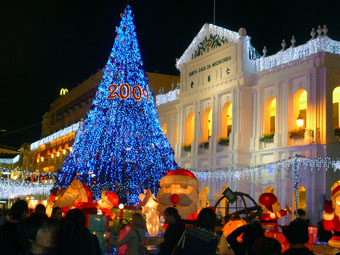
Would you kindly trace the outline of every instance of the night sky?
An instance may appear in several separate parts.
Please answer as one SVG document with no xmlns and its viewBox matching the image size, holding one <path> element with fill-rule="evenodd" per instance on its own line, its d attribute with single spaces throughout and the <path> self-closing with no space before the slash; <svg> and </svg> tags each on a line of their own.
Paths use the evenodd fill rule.
<svg viewBox="0 0 340 255">
<path fill-rule="evenodd" d="M 1 67 L 0 78 L 1 89 L 0 96 L 0 130 L 5 128 L 6 132 L 0 131 L 0 145 L 5 145 L 17 148 L 25 142 L 34 142 L 40 138 L 42 115 L 49 110 L 50 105 L 59 95 L 60 88 L 66 87 L 70 90 L 105 66 L 114 42 L 115 28 L 120 22 L 120 16 L 126 1 L 110 0 L 95 1 L 83 0 L 75 0 L 61 1 L 49 0 L 47 1 L 13 1 L 12 6 L 0 6 L 0 63 Z M 335 1 L 307 1 L 303 0 L 291 1 L 228 1 L 216 0 L 216 25 L 235 31 L 242 27 L 246 28 L 248 35 L 252 37 L 251 44 L 262 54 L 263 45 L 267 46 L 268 54 L 273 54 L 280 50 L 283 38 L 289 47 L 292 34 L 296 39 L 296 45 L 303 44 L 310 39 L 311 28 L 326 24 L 329 30 L 328 34 L 332 39 L 340 41 L 340 4 Z M 146 71 L 170 74 L 179 74 L 175 67 L 175 59 L 180 57 L 205 23 L 213 23 L 213 11 L 214 1 L 173 0 L 169 1 L 136 1 L 129 1 L 135 16 L 136 31 Z"/>
</svg>

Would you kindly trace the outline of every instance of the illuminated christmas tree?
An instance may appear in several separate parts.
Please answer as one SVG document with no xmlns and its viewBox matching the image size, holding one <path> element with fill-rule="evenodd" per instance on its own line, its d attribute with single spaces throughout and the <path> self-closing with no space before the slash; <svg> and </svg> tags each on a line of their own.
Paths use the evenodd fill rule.
<svg viewBox="0 0 340 255">
<path fill-rule="evenodd" d="M 173 152 L 160 126 L 153 97 L 148 85 L 148 79 L 145 73 L 136 35 L 131 8 L 127 6 L 121 16 L 120 26 L 116 29 L 117 35 L 108 61 L 103 71 L 103 77 L 98 87 L 97 92 L 87 116 L 76 135 L 72 150 L 67 157 L 58 177 L 56 188 L 67 187 L 75 178 L 89 185 L 95 198 L 99 198 L 102 190 L 106 189 L 117 192 L 122 203 L 134 204 L 138 202 L 138 196 L 145 189 L 150 189 L 155 195 L 158 189 L 160 179 L 170 170 L 177 168 Z"/>
</svg>

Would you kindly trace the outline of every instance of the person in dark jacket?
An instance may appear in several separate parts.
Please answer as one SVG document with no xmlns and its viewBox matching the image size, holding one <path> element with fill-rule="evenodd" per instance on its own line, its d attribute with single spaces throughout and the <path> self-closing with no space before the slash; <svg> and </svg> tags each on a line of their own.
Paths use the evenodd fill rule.
<svg viewBox="0 0 340 255">
<path fill-rule="evenodd" d="M 86 219 L 84 213 L 79 209 L 72 209 L 67 212 L 64 220 L 61 227 L 56 249 L 58 255 L 72 255 L 76 254 L 89 255 L 100 255 L 101 253 L 99 242 L 97 237 L 90 232 L 85 226 L 85 221 Z"/>
<path fill-rule="evenodd" d="M 164 242 L 160 244 L 160 250 L 159 255 L 170 255 L 183 233 L 185 229 L 185 221 L 181 219 L 180 215 L 178 213 L 177 209 L 172 207 L 168 207 L 164 212 L 164 216 L 165 221 L 168 225 L 165 232 L 164 237 Z"/>
<path fill-rule="evenodd" d="M 185 255 L 189 255 L 193 254 L 198 255 L 215 255 L 217 250 L 218 238 L 214 233 L 216 221 L 216 215 L 214 211 L 210 208 L 205 208 L 200 211 L 194 226 L 188 226 L 185 232 L 185 236 L 183 240 L 183 249 L 181 254 Z"/>
<path fill-rule="evenodd" d="M 282 249 L 281 245 L 279 241 L 273 238 L 263 236 L 261 237 L 256 239 L 256 241 L 253 247 L 253 250 L 256 255 L 280 255 L 281 253 L 281 249 Z"/>
<path fill-rule="evenodd" d="M 20 223 L 26 218 L 28 211 L 28 206 L 25 200 L 19 200 L 14 203 L 10 209 L 10 217 L 8 221 L 4 224 L 0 226 L 0 254 L 9 254 L 14 255 L 18 254 L 20 250 L 18 242 L 18 228 Z"/>
<path fill-rule="evenodd" d="M 264 231 L 260 223 L 261 222 L 254 220 L 256 221 L 251 222 L 247 225 L 242 226 L 234 230 L 227 238 L 227 240 L 235 254 L 236 255 L 241 255 L 246 254 L 250 255 L 255 254 L 254 249 L 254 245 L 256 241 L 260 238 L 264 238 Z M 240 244 L 237 240 L 237 237 L 241 235 L 243 233 L 242 241 Z"/>
<path fill-rule="evenodd" d="M 36 254 L 49 255 L 54 255 L 55 240 L 56 234 L 54 231 L 54 227 L 49 222 L 45 215 L 37 213 L 34 213 L 26 219 L 22 224 L 20 224 L 18 233 L 19 241 L 21 248 L 21 254 L 26 255 Z"/>
<path fill-rule="evenodd" d="M 305 243 L 307 243 L 309 239 L 308 231 L 308 227 L 305 221 L 300 219 L 297 219 L 292 222 L 289 225 L 286 231 L 284 231 L 284 234 L 290 246 L 290 249 L 286 250 L 282 255 L 309 255 L 314 253 L 308 249 L 305 245 Z"/>
</svg>

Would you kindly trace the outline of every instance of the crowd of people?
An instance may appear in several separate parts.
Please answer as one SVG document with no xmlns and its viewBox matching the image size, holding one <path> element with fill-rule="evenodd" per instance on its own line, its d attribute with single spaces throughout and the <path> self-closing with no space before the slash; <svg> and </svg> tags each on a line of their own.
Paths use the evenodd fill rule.
<svg viewBox="0 0 340 255">
<path fill-rule="evenodd" d="M 62 210 L 58 207 L 54 208 L 50 218 L 47 217 L 45 206 L 41 204 L 37 205 L 33 213 L 29 215 L 28 205 L 25 200 L 18 200 L 12 205 L 6 218 L 0 227 L 0 240 L 1 254 L 12 255 L 27 255 L 40 254 L 44 255 L 65 254 L 76 254 L 101 255 L 99 243 L 97 237 L 92 234 L 85 226 L 85 215 L 80 209 L 73 209 L 68 211 L 63 219 L 62 216 Z"/>
<path fill-rule="evenodd" d="M 35 254 L 48 255 L 64 255 L 73 254 L 96 255 L 101 254 L 100 244 L 96 236 L 85 227 L 85 214 L 79 209 L 69 209 L 63 219 L 61 208 L 55 207 L 50 218 L 47 217 L 45 206 L 41 204 L 37 205 L 33 213 L 28 216 L 29 212 L 26 200 L 17 200 L 9 210 L 0 214 L 0 240 L 1 254 L 12 255 L 31 255 Z M 196 220 L 191 222 L 181 219 L 176 208 L 168 207 L 163 214 L 167 226 L 164 236 L 164 240 L 159 246 L 159 255 L 201 255 L 216 254 L 219 240 L 221 233 L 216 233 L 216 212 L 211 208 L 205 208 L 200 211 Z M 276 239 L 265 237 L 263 229 L 259 221 L 255 220 L 234 230 L 227 238 L 230 247 L 235 255 L 278 255 L 313 254 L 305 245 L 308 241 L 308 223 L 302 219 L 295 219 L 283 232 L 291 247 L 281 254 L 281 245 Z M 127 245 L 126 255 L 143 255 L 148 253 L 144 247 L 146 228 L 145 221 L 140 213 L 133 214 L 129 232 L 119 241 L 106 238 L 103 242 L 107 242 L 116 247 Z M 238 237 L 243 234 L 241 242 Z"/>
</svg>

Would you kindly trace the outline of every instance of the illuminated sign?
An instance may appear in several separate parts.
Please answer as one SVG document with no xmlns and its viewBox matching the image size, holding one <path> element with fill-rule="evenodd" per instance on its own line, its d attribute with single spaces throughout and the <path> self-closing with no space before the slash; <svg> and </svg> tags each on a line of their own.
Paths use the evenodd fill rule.
<svg viewBox="0 0 340 255">
<path fill-rule="evenodd" d="M 231 56 L 228 56 L 224 58 L 213 62 L 214 63 L 208 64 L 206 65 L 194 70 L 189 72 L 189 77 L 196 74 L 204 71 L 211 68 L 212 67 L 214 67 L 223 63 L 227 62 L 231 60 Z"/>
<path fill-rule="evenodd" d="M 114 99 L 118 97 L 119 95 L 120 99 L 124 100 L 128 99 L 131 95 L 132 93 L 132 98 L 137 102 L 141 100 L 143 96 L 146 97 L 148 103 L 149 101 L 149 94 L 147 88 L 143 88 L 143 89 L 138 85 L 134 85 L 131 90 L 131 86 L 127 83 L 124 83 L 119 86 L 118 85 L 113 83 L 114 84 L 109 85 L 108 90 L 110 92 L 107 98 L 108 99 Z M 116 93 L 118 89 L 118 94 L 116 94 Z"/>
<path fill-rule="evenodd" d="M 68 93 L 68 89 L 66 88 L 62 88 L 60 91 L 60 96 L 66 95 Z"/>
</svg>

